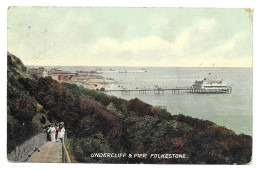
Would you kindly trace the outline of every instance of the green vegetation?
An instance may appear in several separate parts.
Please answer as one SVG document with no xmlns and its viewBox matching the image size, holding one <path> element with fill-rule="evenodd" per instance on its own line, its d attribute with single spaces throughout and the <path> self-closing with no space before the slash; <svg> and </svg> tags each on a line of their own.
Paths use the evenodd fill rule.
<svg viewBox="0 0 260 171">
<path fill-rule="evenodd" d="M 71 146 L 72 148 L 71 139 L 65 139 L 64 141 L 65 145 L 70 157 L 72 163 L 77 163 L 77 160 L 76 162 L 74 155 L 73 157 Z"/>
<path fill-rule="evenodd" d="M 39 133 L 42 132 L 40 125 L 32 121 L 38 110 L 37 106 L 38 104 L 34 97 L 30 96 L 29 91 L 24 86 L 22 82 L 23 79 L 34 79 L 26 72 L 26 68 L 19 59 L 12 54 L 8 53 L 7 58 L 8 56 L 8 67 L 7 74 L 8 78 L 7 87 L 7 142 L 8 140 L 7 147 L 7 152 L 10 152 L 15 149 L 16 146 L 21 144 L 26 140 Z"/>
<path fill-rule="evenodd" d="M 197 119 L 182 115 L 172 115 L 164 109 L 154 107 L 138 99 L 126 100 L 121 99 L 71 84 L 57 82 L 49 77 L 36 80 L 27 74 L 26 69 L 18 58 L 8 53 L 8 112 L 8 151 L 14 149 L 19 143 L 41 131 L 44 126 L 50 122 L 63 121 L 65 124 L 69 140 L 67 143 L 69 152 L 73 156 L 73 160 L 77 162 L 106 163 L 194 163 L 199 164 L 203 163 L 214 164 L 244 164 L 251 162 L 252 148 L 252 137 L 247 135 L 237 135 L 232 131 L 208 121 Z M 135 158 L 94 158 L 90 157 L 91 153 L 141 153 L 154 154 L 175 153 L 186 154 L 189 158 L 181 159 L 159 159 L 149 158 L 145 159 Z"/>
</svg>

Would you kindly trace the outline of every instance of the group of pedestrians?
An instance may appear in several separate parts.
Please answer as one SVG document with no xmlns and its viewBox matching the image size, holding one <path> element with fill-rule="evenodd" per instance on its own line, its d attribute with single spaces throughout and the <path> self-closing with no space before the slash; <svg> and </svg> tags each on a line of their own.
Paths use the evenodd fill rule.
<svg viewBox="0 0 260 171">
<path fill-rule="evenodd" d="M 64 138 L 65 134 L 65 132 L 64 123 L 62 122 L 58 123 L 55 123 L 57 124 L 51 123 L 52 124 L 48 127 L 47 132 L 47 136 L 48 140 L 50 140 L 52 142 L 62 142 Z"/>
</svg>

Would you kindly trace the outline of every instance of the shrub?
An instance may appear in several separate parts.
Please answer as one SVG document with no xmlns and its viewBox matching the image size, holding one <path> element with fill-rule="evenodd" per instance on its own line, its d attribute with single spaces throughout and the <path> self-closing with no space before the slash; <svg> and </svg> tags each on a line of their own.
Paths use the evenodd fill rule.
<svg viewBox="0 0 260 171">
<path fill-rule="evenodd" d="M 149 104 L 145 103 L 137 98 L 133 99 L 127 102 L 127 108 L 129 111 L 133 111 L 136 114 L 142 116 L 148 115 L 152 115 L 152 108 Z"/>
<path fill-rule="evenodd" d="M 91 153 L 107 153 L 111 152 L 110 146 L 108 141 L 105 140 L 107 139 L 98 138 L 94 138 L 89 137 L 85 138 L 73 139 L 72 143 L 73 145 L 72 151 L 73 155 L 77 161 L 77 162 L 98 163 L 107 163 L 111 162 L 112 158 L 97 158 L 91 157 Z"/>
<path fill-rule="evenodd" d="M 37 110 L 36 103 L 32 102 L 31 99 L 19 97 L 18 97 L 14 99 L 9 99 L 8 101 L 8 105 L 10 110 L 10 114 L 16 118 L 21 121 L 31 121 L 32 119 L 35 115 Z"/>
<path fill-rule="evenodd" d="M 9 115 L 7 115 L 8 120 L 7 123 L 7 151 L 8 153 L 15 149 L 15 147 L 21 144 L 25 141 L 31 138 L 31 137 L 40 133 L 44 130 L 38 126 L 40 125 L 38 125 L 32 122 L 21 122 Z"/>
</svg>

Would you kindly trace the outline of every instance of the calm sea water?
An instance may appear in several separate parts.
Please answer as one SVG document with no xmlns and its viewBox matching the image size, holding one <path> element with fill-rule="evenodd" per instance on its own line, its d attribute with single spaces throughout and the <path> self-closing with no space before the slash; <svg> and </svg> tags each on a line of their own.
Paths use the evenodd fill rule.
<svg viewBox="0 0 260 171">
<path fill-rule="evenodd" d="M 252 68 L 225 68 L 201 67 L 197 68 L 183 67 L 147 67 L 145 73 L 106 73 L 100 74 L 106 78 L 113 78 L 120 83 L 115 85 L 110 85 L 110 89 L 117 89 L 124 88 L 128 89 L 145 88 L 153 88 L 153 86 L 157 85 L 162 88 L 174 88 L 177 86 L 191 86 L 195 80 L 199 80 L 208 77 L 208 73 L 211 73 L 212 77 L 216 77 L 225 81 L 228 85 L 232 85 L 232 94 L 196 94 L 181 92 L 178 94 L 174 94 L 170 91 L 165 91 L 164 94 L 154 94 L 154 92 L 148 92 L 145 94 L 140 94 L 137 92 L 131 92 L 130 95 L 124 95 L 119 92 L 110 94 L 125 99 L 132 99 L 136 97 L 154 106 L 166 106 L 168 111 L 173 114 L 185 114 L 197 118 L 209 120 L 233 130 L 234 132 L 252 135 L 252 118 L 253 80 Z M 61 69 L 70 71 L 83 70 L 91 70 L 96 68 L 100 68 L 103 70 L 108 70 L 110 69 L 126 71 L 140 69 L 140 67 L 61 67 Z"/>
</svg>

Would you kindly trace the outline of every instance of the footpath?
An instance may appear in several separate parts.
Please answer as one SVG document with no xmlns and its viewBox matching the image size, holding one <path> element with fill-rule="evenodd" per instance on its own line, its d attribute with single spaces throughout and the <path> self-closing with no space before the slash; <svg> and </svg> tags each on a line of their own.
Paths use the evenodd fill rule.
<svg viewBox="0 0 260 171">
<path fill-rule="evenodd" d="M 27 161 L 27 162 L 31 162 L 48 163 L 61 163 L 62 161 L 62 143 L 58 142 L 53 143 L 51 142 L 47 142 L 41 146 L 37 151 L 35 151 Z"/>
</svg>

